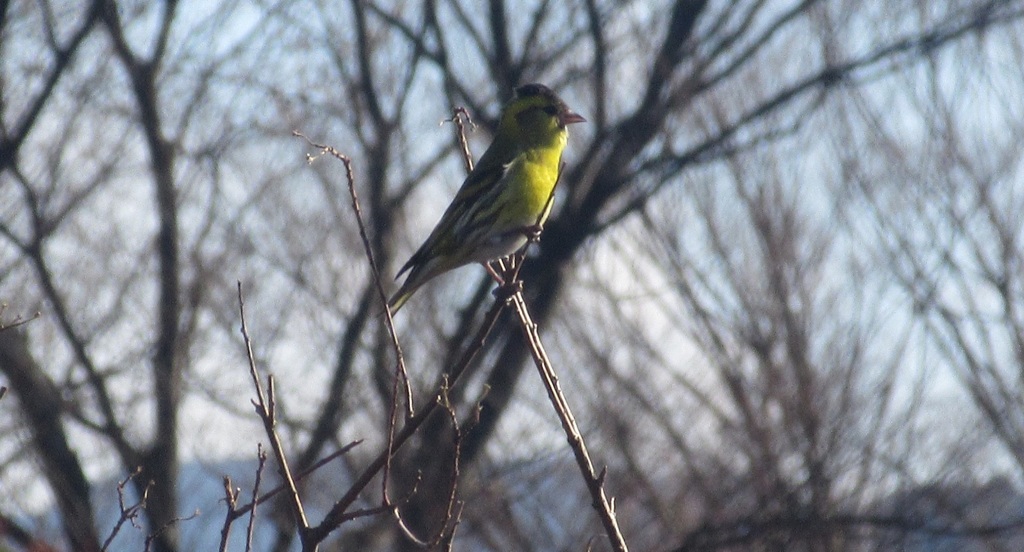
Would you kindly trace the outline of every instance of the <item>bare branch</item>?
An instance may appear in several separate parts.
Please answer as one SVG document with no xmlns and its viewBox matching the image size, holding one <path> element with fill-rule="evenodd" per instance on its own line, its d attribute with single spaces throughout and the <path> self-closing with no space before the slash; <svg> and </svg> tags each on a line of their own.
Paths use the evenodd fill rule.
<svg viewBox="0 0 1024 552">
<path fill-rule="evenodd" d="M 254 529 L 255 526 L 257 499 L 263 471 L 267 458 L 267 454 L 260 445 L 258 448 L 258 465 L 252 491 L 252 507 L 249 513 L 249 520 L 247 526 L 245 551 L 250 552 L 252 548 Z"/>
<path fill-rule="evenodd" d="M 219 552 L 226 552 L 232 523 L 239 517 L 236 514 L 236 506 L 238 497 L 240 493 L 240 488 L 233 487 L 230 477 L 224 475 L 223 480 L 225 497 L 226 511 L 225 518 L 221 530 L 221 536 Z"/>
<path fill-rule="evenodd" d="M 520 321 L 520 326 L 530 346 L 534 361 L 553 407 L 558 415 L 585 482 L 593 500 L 593 506 L 597 512 L 605 529 L 610 544 L 614 550 L 624 552 L 628 550 L 627 546 L 618 524 L 614 509 L 614 499 L 609 499 L 604 489 L 604 468 L 600 475 L 595 474 L 594 467 L 584 440 L 570 408 L 560 388 L 558 380 L 540 338 L 537 326 L 532 320 L 520 289 L 516 289 L 511 296 L 511 301 Z M 509 282 L 517 281 L 510 278 Z"/>
<path fill-rule="evenodd" d="M 403 355 L 390 309 L 387 304 L 387 296 L 383 288 L 379 270 L 373 256 L 373 252 L 362 217 L 362 213 L 355 187 L 355 179 L 351 160 L 346 156 L 331 146 L 315 143 L 298 131 L 293 131 L 293 135 L 305 139 L 311 146 L 321 150 L 320 155 L 329 154 L 342 162 L 345 167 L 347 182 L 353 210 L 356 216 L 365 254 L 371 269 L 379 300 L 384 306 L 386 324 L 396 355 L 396 377 L 400 377 L 406 396 L 407 417 L 411 417 L 414 411 L 411 388 L 409 382 Z M 311 163 L 317 158 L 307 155 L 307 161 Z"/>
<path fill-rule="evenodd" d="M 437 409 L 438 401 L 428 401 L 415 415 L 406 420 L 402 428 L 395 436 L 393 445 L 380 453 L 374 460 L 370 462 L 343 497 L 334 504 L 320 525 L 311 528 L 310 533 L 313 539 L 324 537 L 347 519 L 351 519 L 347 511 L 365 488 L 387 463 L 388 457 L 395 455 L 408 440 Z M 495 302 L 474 337 L 469 341 L 470 345 L 449 374 L 449 381 L 454 385 L 482 348 L 488 336 L 493 329 L 498 317 L 503 309 L 501 302 Z"/>
<path fill-rule="evenodd" d="M 132 505 L 126 505 L 124 493 L 125 487 L 132 479 L 142 474 L 142 468 L 137 468 L 134 472 L 130 474 L 123 480 L 118 483 L 117 487 L 118 500 L 120 515 L 117 521 L 102 546 L 101 550 L 106 551 L 125 523 L 130 522 L 132 526 L 138 529 L 142 528 L 137 522 L 138 517 L 146 507 L 149 491 L 152 486 L 152 482 L 148 483 L 145 487 L 138 501 Z"/>
<path fill-rule="evenodd" d="M 264 393 L 261 380 L 253 353 L 245 317 L 244 304 L 241 281 L 237 283 L 241 329 L 250 371 L 250 375 L 257 393 L 257 401 L 253 401 L 256 411 L 263 423 L 265 431 L 271 443 L 278 464 L 278 468 L 289 492 L 289 498 L 293 513 L 299 526 L 299 534 L 302 539 L 304 548 L 315 549 L 315 544 L 320 540 L 307 540 L 306 531 L 309 526 L 301 500 L 293 477 L 289 468 L 286 455 L 279 437 L 276 431 L 276 405 L 274 393 L 274 381 L 273 376 L 268 376 L 268 393 Z"/>
<path fill-rule="evenodd" d="M 6 303 L 0 303 L 0 331 L 3 331 L 18 327 L 39 318 L 41 315 L 41 311 L 36 311 L 31 317 L 24 319 L 20 315 L 16 315 L 14 319 L 9 322 L 3 322 L 3 315 L 9 305 Z"/>
</svg>

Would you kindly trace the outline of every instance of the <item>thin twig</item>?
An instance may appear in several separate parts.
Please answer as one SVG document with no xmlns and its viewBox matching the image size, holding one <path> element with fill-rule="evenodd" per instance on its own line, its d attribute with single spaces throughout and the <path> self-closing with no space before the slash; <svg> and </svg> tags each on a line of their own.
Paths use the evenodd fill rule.
<svg viewBox="0 0 1024 552">
<path fill-rule="evenodd" d="M 253 502 L 253 506 L 250 511 L 247 527 L 245 550 L 247 552 L 251 552 L 255 524 L 257 500 L 262 475 L 267 459 L 267 452 L 262 448 L 262 444 L 258 443 L 258 464 L 252 492 Z"/>
<path fill-rule="evenodd" d="M 300 482 L 315 471 L 324 465 L 346 453 L 356 446 L 362 443 L 362 440 L 357 440 L 349 443 L 340 449 L 318 461 L 302 471 L 293 475 L 296 483 Z M 246 514 L 257 504 L 262 504 L 279 493 L 286 488 L 286 484 L 281 484 L 267 492 L 254 501 L 236 509 L 234 516 L 236 518 Z"/>
<path fill-rule="evenodd" d="M 363 219 L 355 184 L 354 172 L 351 159 L 331 146 L 316 143 L 296 130 L 293 134 L 306 140 L 310 145 L 319 149 L 322 155 L 329 154 L 342 162 L 345 167 L 349 193 L 353 210 L 355 214 L 365 254 L 371 268 L 372 274 L 379 298 L 384 307 L 385 321 L 396 355 L 395 376 L 393 380 L 392 395 L 387 426 L 387 446 L 381 481 L 381 491 L 383 506 L 392 506 L 388 491 L 389 478 L 391 471 L 391 463 L 394 453 L 397 418 L 399 384 L 404 389 L 406 406 L 405 417 L 407 422 L 414 417 L 415 413 L 412 391 L 402 351 L 386 295 L 384 291 L 379 270 L 376 263 Z M 312 162 L 316 157 L 307 156 L 308 161 Z"/>
<path fill-rule="evenodd" d="M 449 386 L 448 377 L 444 377 L 442 391 L 438 400 L 442 401 L 445 410 L 449 415 L 453 428 L 453 443 L 452 464 L 450 476 L 451 484 L 444 518 L 439 532 L 435 540 L 431 544 L 431 548 L 435 548 L 442 543 L 446 543 L 446 548 L 450 548 L 461 514 L 461 507 L 456 511 L 458 503 L 457 499 L 458 483 L 460 472 L 460 462 L 464 437 L 469 428 L 461 428 L 454 406 L 450 403 L 448 394 Z M 479 414 L 479 402 L 477 408 L 477 418 Z"/>
<path fill-rule="evenodd" d="M 154 532 L 148 535 L 144 540 L 144 551 L 149 552 L 152 548 L 152 544 L 159 536 L 172 527 L 183 521 L 188 521 L 197 518 L 200 514 L 200 510 L 196 509 L 193 513 L 186 517 L 174 517 Z"/>
<path fill-rule="evenodd" d="M 252 380 L 257 392 L 258 401 L 252 401 L 257 413 L 263 422 L 264 428 L 273 449 L 280 473 L 288 489 L 290 502 L 296 521 L 299 526 L 299 533 L 305 549 L 309 543 L 306 537 L 306 531 L 309 527 L 308 522 L 297 488 L 295 481 L 290 471 L 282 443 L 276 431 L 276 406 L 274 376 L 268 376 L 268 393 L 264 393 L 253 352 L 245 318 L 244 304 L 241 281 L 237 285 L 241 328 Z"/>
<path fill-rule="evenodd" d="M 445 552 L 451 552 L 453 548 L 454 539 L 457 529 L 461 522 L 461 516 L 465 502 L 460 501 L 455 504 L 455 511 L 450 515 L 451 519 L 450 527 L 446 535 L 441 540 L 439 543 Z"/>
<path fill-rule="evenodd" d="M 459 106 L 453 109 L 451 118 L 442 120 L 442 124 L 449 122 L 456 124 L 456 137 L 463 156 L 464 164 L 467 174 L 473 171 L 474 165 L 473 159 L 469 147 L 465 131 L 467 123 L 474 131 L 476 126 L 465 107 Z"/>
<path fill-rule="evenodd" d="M 453 428 L 453 448 L 449 490 L 445 514 L 438 526 L 436 534 L 428 539 L 420 539 L 405 522 L 401 515 L 400 510 L 396 507 L 393 512 L 400 529 L 408 539 L 421 548 L 432 550 L 437 549 L 441 544 L 452 539 L 457 522 L 455 518 L 456 514 L 458 483 L 460 472 L 461 445 L 465 435 L 465 430 L 460 427 L 457 414 L 454 406 L 449 399 L 449 381 L 446 374 L 442 379 L 441 387 L 436 400 L 448 415 Z"/>
<path fill-rule="evenodd" d="M 41 315 L 41 311 L 36 311 L 31 317 L 24 319 L 18 314 L 12 321 L 5 323 L 3 320 L 3 316 L 8 306 L 7 302 L 0 304 L 0 331 L 8 330 L 28 323 L 39 318 Z"/>
<path fill-rule="evenodd" d="M 391 461 L 394 455 L 395 433 L 397 421 L 399 382 L 406 381 L 405 387 L 409 395 L 407 402 L 408 407 L 406 420 L 410 419 L 414 414 L 412 407 L 412 402 L 410 388 L 407 377 L 398 377 L 397 373 L 392 382 L 391 399 L 390 403 L 387 430 L 387 443 L 386 450 L 387 454 L 381 480 L 381 496 L 382 504 L 386 506 L 392 505 L 388 491 L 389 479 L 392 467 Z M 404 374 L 404 368 L 400 371 Z M 395 342 L 397 345 L 397 336 Z"/>
<path fill-rule="evenodd" d="M 440 404 L 436 401 L 426 401 L 424 405 L 412 418 L 408 419 L 402 429 L 396 433 L 393 446 L 390 450 L 385 449 L 372 461 L 367 466 L 352 485 L 346 494 L 333 505 L 321 524 L 310 529 L 310 533 L 313 538 L 323 538 L 341 523 L 350 518 L 355 514 L 346 512 L 358 498 L 360 494 L 384 466 L 389 455 L 397 454 L 400 449 L 419 428 L 437 409 Z M 495 302 L 484 318 L 483 322 L 474 338 L 470 340 L 470 344 L 449 375 L 450 384 L 454 385 L 482 349 L 487 337 L 493 329 L 504 306 L 503 302 Z"/>
<path fill-rule="evenodd" d="M 406 417 L 412 417 L 414 410 L 412 392 L 405 364 L 404 357 L 394 325 L 393 317 L 388 304 L 388 299 L 383 287 L 380 272 L 377 266 L 362 216 L 362 212 L 355 187 L 355 180 L 353 167 L 351 159 L 331 146 L 314 142 L 299 131 L 293 131 L 293 135 L 304 139 L 311 146 L 320 150 L 320 155 L 329 154 L 342 162 L 346 170 L 346 175 L 351 202 L 356 218 L 361 239 L 364 247 L 364 251 L 370 266 L 379 298 L 384 307 L 385 322 L 396 354 L 396 370 L 400 375 L 404 387 L 407 404 Z M 307 154 L 307 162 L 311 163 L 318 157 Z"/>
<path fill-rule="evenodd" d="M 100 549 L 106 551 L 125 523 L 129 522 L 138 529 L 142 529 L 136 522 L 137 517 L 146 506 L 149 491 L 154 482 L 149 482 L 145 488 L 138 502 L 130 506 L 126 506 L 124 493 L 126 485 L 135 477 L 141 474 L 143 468 L 137 467 L 134 472 L 130 474 L 123 480 L 119 481 L 117 488 L 120 515 L 118 520 Z"/>
<path fill-rule="evenodd" d="M 583 477 L 593 500 L 592 504 L 599 516 L 604 527 L 613 550 L 620 552 L 626 552 L 628 549 L 618 525 L 614 509 L 614 499 L 609 499 L 603 487 L 604 469 L 600 475 L 595 474 L 594 467 L 582 435 L 566 399 L 560 388 L 558 380 L 541 341 L 537 326 L 533 321 L 521 292 L 517 291 L 510 299 L 520 320 L 520 325 L 531 348 L 531 352 L 550 400 L 558 415 Z"/>
<path fill-rule="evenodd" d="M 223 480 L 225 495 L 225 502 L 227 505 L 227 511 L 225 517 L 224 523 L 221 529 L 221 538 L 220 545 L 218 549 L 219 552 L 226 552 L 230 533 L 230 529 L 233 522 L 238 517 L 234 514 L 236 510 L 237 500 L 241 489 L 233 487 L 230 477 L 224 475 Z"/>
</svg>

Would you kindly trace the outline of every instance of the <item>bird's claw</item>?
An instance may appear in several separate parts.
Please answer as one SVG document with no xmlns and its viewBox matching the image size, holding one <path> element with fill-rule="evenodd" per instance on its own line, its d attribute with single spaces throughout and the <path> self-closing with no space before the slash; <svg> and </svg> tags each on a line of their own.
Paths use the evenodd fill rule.
<svg viewBox="0 0 1024 552">
<path fill-rule="evenodd" d="M 538 224 L 533 225 L 522 228 L 522 232 L 529 242 L 534 243 L 539 241 L 542 233 L 543 229 L 542 225 Z"/>
<path fill-rule="evenodd" d="M 523 290 L 523 284 L 521 280 L 512 280 L 514 281 L 507 282 L 495 288 L 493 294 L 498 301 L 507 302 L 514 296 L 522 292 Z"/>
</svg>

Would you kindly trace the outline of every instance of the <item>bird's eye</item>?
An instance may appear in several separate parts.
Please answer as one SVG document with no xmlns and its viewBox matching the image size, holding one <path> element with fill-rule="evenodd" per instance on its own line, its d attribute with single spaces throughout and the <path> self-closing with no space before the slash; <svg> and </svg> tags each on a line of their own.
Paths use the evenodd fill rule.
<svg viewBox="0 0 1024 552">
<path fill-rule="evenodd" d="M 554 116 L 558 114 L 558 110 L 556 106 L 550 105 L 543 107 L 543 111 L 549 115 Z"/>
</svg>

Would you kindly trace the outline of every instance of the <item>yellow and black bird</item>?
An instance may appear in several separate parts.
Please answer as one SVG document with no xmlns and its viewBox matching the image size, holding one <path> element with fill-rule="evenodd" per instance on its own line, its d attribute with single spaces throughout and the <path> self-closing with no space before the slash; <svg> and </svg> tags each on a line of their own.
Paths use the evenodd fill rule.
<svg viewBox="0 0 1024 552">
<path fill-rule="evenodd" d="M 473 262 L 485 263 L 511 254 L 526 244 L 529 238 L 547 218 L 551 208 L 551 199 L 559 174 L 562 153 L 567 143 L 567 125 L 586 121 L 583 117 L 574 112 L 549 88 L 540 84 L 529 84 L 516 88 L 514 97 L 503 107 L 494 140 L 479 160 L 426 240 L 398 272 L 397 278 L 407 271 L 408 275 L 400 288 L 388 302 L 392 311 L 397 311 L 421 285 L 445 272 Z"/>
</svg>

